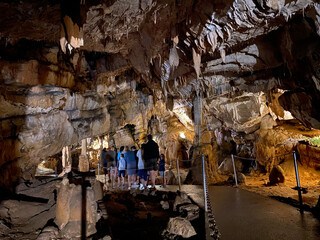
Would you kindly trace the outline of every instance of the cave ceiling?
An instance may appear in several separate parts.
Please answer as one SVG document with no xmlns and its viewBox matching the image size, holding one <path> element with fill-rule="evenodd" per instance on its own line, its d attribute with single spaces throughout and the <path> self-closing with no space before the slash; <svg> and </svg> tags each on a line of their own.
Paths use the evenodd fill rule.
<svg viewBox="0 0 320 240">
<path fill-rule="evenodd" d="M 292 91 L 285 94 L 280 101 L 284 107 L 292 112 L 294 116 L 310 127 L 319 127 L 319 115 L 311 105 L 302 113 L 300 108 L 294 106 L 296 102 L 306 102 L 310 105 L 317 104 L 319 83 L 319 15 L 320 11 L 319 2 L 310 0 L 294 1 L 273 0 L 267 1 L 252 1 L 248 0 L 232 1 L 180 1 L 124 0 L 110 1 L 1 1 L 0 6 L 2 14 L 0 21 L 0 32 L 2 47 L 2 60 L 12 62 L 14 58 L 20 58 L 50 61 L 50 59 L 40 59 L 45 48 L 59 47 L 58 51 L 63 51 L 66 56 L 60 57 L 70 61 L 69 66 L 57 66 L 71 72 L 70 79 L 59 85 L 83 88 L 92 88 L 99 81 L 110 85 L 110 77 L 134 72 L 139 80 L 152 89 L 161 89 L 166 98 L 170 97 L 186 99 L 195 94 L 201 94 L 209 98 L 216 98 L 220 96 L 240 95 L 246 91 L 253 92 L 266 91 L 276 87 Z M 95 82 L 87 87 L 80 82 Z M 4 46 L 11 45 L 13 49 L 8 50 Z M 89 66 L 80 66 L 85 60 Z"/>
<path fill-rule="evenodd" d="M 152 132 L 165 134 L 173 118 L 188 131 L 193 131 L 193 103 L 195 96 L 203 98 L 203 121 L 210 131 L 222 126 L 233 131 L 251 133 L 258 129 L 262 118 L 269 113 L 275 121 L 295 117 L 307 127 L 320 128 L 320 115 L 318 111 L 320 100 L 320 3 L 315 0 L 286 1 L 282 0 L 230 0 L 198 1 L 188 0 L 180 1 L 152 0 L 56 1 L 14 0 L 0 2 L 0 85 L 0 110 L 3 152 L 0 166 L 4 166 L 14 159 L 21 159 L 26 156 L 41 158 L 58 152 L 63 146 L 77 142 L 83 138 L 117 131 L 128 124 L 135 124 L 137 134 L 149 130 L 151 117 L 158 122 Z"/>
</svg>

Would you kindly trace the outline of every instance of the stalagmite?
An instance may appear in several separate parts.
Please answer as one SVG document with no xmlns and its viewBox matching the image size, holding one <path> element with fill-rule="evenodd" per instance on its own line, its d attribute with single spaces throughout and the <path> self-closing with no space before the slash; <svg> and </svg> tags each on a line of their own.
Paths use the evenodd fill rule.
<svg viewBox="0 0 320 240">
<path fill-rule="evenodd" d="M 63 147 L 62 152 L 62 164 L 63 170 L 66 166 L 66 151 L 65 147 Z"/>
<path fill-rule="evenodd" d="M 64 148 L 63 146 L 62 153 L 62 165 L 63 169 L 66 169 L 71 167 L 70 149 L 70 146 L 65 146 Z"/>
<path fill-rule="evenodd" d="M 62 165 L 63 169 L 61 173 L 60 172 L 59 177 L 61 177 L 65 174 L 71 171 L 71 164 L 72 166 L 71 161 L 70 150 L 70 146 L 66 146 L 62 148 Z"/>
<path fill-rule="evenodd" d="M 81 154 L 79 157 L 79 171 L 82 172 L 88 172 L 89 170 L 89 162 L 87 154 L 87 141 L 86 139 L 82 139 L 82 143 Z"/>
<path fill-rule="evenodd" d="M 197 75 L 197 79 L 199 79 L 200 72 L 201 56 L 199 53 L 198 54 L 194 48 L 192 48 L 192 52 L 194 67 L 195 71 Z"/>
</svg>

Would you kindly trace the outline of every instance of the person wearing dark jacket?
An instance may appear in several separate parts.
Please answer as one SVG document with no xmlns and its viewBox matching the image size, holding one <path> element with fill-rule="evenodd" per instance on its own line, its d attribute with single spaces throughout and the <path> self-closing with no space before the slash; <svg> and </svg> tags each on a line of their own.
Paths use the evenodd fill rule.
<svg viewBox="0 0 320 240">
<path fill-rule="evenodd" d="M 152 135 L 148 135 L 147 138 L 148 138 L 148 142 L 144 145 L 144 154 L 143 158 L 145 159 L 146 167 L 147 171 L 150 171 L 150 175 L 152 184 L 152 188 L 155 188 L 155 180 L 157 168 L 157 162 L 159 158 L 159 148 L 158 144 L 154 141 L 152 139 Z"/>
<path fill-rule="evenodd" d="M 158 165 L 159 169 L 158 170 L 163 180 L 163 185 L 161 186 L 166 187 L 166 183 L 165 170 L 165 157 L 163 153 L 162 155 L 161 153 L 160 158 Z"/>
</svg>

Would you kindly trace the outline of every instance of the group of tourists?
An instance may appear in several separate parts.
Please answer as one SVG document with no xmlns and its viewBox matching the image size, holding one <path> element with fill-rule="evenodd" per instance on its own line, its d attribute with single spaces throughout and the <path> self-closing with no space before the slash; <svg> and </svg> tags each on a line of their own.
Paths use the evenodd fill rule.
<svg viewBox="0 0 320 240">
<path fill-rule="evenodd" d="M 164 154 L 159 155 L 159 147 L 157 143 L 152 139 L 152 135 L 148 135 L 146 143 L 142 142 L 139 146 L 138 151 L 135 146 L 132 146 L 130 150 L 128 146 L 122 146 L 117 154 L 116 148 L 110 149 L 112 148 L 104 149 L 102 150 L 101 155 L 105 176 L 108 175 L 109 182 L 111 182 L 113 188 L 115 178 L 118 177 L 118 187 L 122 187 L 125 188 L 125 178 L 127 175 L 128 181 L 128 190 L 134 185 L 138 185 L 140 183 L 140 190 L 147 188 L 149 178 L 151 181 L 151 189 L 155 189 L 155 182 L 158 171 L 162 178 L 164 188 L 166 183 L 166 181 L 164 173 L 165 169 L 165 158 Z"/>
</svg>

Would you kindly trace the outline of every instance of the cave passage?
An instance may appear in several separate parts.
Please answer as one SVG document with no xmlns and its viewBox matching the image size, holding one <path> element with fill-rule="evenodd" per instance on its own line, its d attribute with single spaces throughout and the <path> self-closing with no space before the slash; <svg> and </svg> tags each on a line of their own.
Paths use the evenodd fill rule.
<svg viewBox="0 0 320 240">
<path fill-rule="evenodd" d="M 126 239 L 131 236 L 119 228 L 123 224 L 139 238 L 160 239 L 229 239 L 244 239 L 265 223 L 266 228 L 261 231 L 261 239 L 273 238 L 267 231 L 268 227 L 281 239 L 312 239 L 318 237 L 320 209 L 320 7 L 319 0 L 270 0 L 266 1 L 242 0 L 175 0 L 124 0 L 90 1 L 81 0 L 55 1 L 54 0 L 0 1 L 0 239 Z M 209 186 L 210 203 L 207 213 L 204 204 L 203 172 Z M 147 232 L 141 225 L 149 226 Z M 283 200 L 287 205 L 277 203 Z"/>
</svg>

